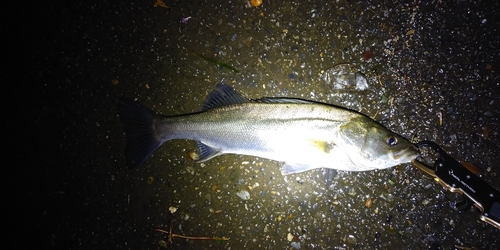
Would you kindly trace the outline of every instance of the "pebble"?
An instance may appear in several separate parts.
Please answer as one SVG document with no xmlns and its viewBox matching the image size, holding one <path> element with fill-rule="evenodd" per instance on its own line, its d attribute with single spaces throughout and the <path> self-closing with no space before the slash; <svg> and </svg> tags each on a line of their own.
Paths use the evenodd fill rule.
<svg viewBox="0 0 500 250">
<path fill-rule="evenodd" d="M 291 245 L 292 248 L 295 249 L 300 249 L 301 245 L 300 247 L 300 242 L 292 242 Z"/>
<path fill-rule="evenodd" d="M 364 207 L 370 208 L 371 207 L 373 203 L 371 198 L 367 198 L 365 201 L 364 205 L 366 206 Z"/>
<path fill-rule="evenodd" d="M 347 243 L 351 245 L 355 245 L 357 241 L 355 237 L 356 236 L 350 235 L 347 237 Z"/>
<path fill-rule="evenodd" d="M 250 193 L 246 190 L 241 190 L 236 193 L 241 199 L 245 200 L 249 200 L 250 198 Z"/>
<path fill-rule="evenodd" d="M 174 214 L 177 210 L 177 208 L 173 206 L 170 206 L 169 209 L 170 213 Z"/>
</svg>

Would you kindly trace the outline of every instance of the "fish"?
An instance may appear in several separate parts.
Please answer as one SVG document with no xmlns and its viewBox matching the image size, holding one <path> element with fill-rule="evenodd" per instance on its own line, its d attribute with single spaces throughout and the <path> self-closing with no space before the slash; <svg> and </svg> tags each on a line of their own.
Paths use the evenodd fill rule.
<svg viewBox="0 0 500 250">
<path fill-rule="evenodd" d="M 164 143 L 175 139 L 194 140 L 198 148 L 197 163 L 204 162 L 223 154 L 234 154 L 254 156 L 277 161 L 281 166 L 281 174 L 287 175 L 319 168 L 328 168 L 347 171 L 365 171 L 388 168 L 401 164 L 410 162 L 418 156 L 417 148 L 407 139 L 389 130 L 364 114 L 338 106 L 307 100 L 291 98 L 273 98 L 247 99 L 227 85 L 220 83 L 208 96 L 202 105 L 201 111 L 185 114 L 166 116 L 157 113 L 126 97 L 120 97 L 117 110 L 126 135 L 125 159 L 129 168 L 135 168 L 142 164 Z"/>
</svg>

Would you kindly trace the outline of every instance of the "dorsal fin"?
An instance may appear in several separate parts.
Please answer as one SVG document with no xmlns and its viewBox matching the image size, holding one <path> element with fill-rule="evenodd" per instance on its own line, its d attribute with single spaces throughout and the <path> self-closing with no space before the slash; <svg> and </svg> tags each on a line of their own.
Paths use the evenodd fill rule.
<svg viewBox="0 0 500 250">
<path fill-rule="evenodd" d="M 230 86 L 220 83 L 216 87 L 208 96 L 204 102 L 202 106 L 201 111 L 205 111 L 213 108 L 230 105 L 234 104 L 243 103 L 249 102 L 249 100 L 238 93 L 232 88 Z"/>
</svg>

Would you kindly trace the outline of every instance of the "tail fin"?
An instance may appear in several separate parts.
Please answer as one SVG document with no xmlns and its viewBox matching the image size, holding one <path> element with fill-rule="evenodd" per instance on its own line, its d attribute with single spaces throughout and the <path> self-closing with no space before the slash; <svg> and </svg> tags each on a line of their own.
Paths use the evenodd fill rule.
<svg viewBox="0 0 500 250">
<path fill-rule="evenodd" d="M 123 124 L 127 137 L 127 142 L 125 154 L 126 154 L 126 161 L 129 168 L 136 168 L 149 158 L 152 154 L 163 142 L 157 139 L 154 134 L 153 125 L 154 118 L 157 114 L 138 103 L 124 97 L 120 97 L 118 105 L 118 112 L 122 124 Z"/>
</svg>

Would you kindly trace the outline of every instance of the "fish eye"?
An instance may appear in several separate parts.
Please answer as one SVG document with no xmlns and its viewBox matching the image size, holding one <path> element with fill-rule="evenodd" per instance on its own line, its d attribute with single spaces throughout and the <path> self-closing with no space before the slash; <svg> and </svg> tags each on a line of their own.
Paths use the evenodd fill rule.
<svg viewBox="0 0 500 250">
<path fill-rule="evenodd" d="M 386 142 L 389 146 L 393 146 L 397 144 L 398 142 L 397 138 L 393 135 L 388 135 L 386 138 Z"/>
</svg>

